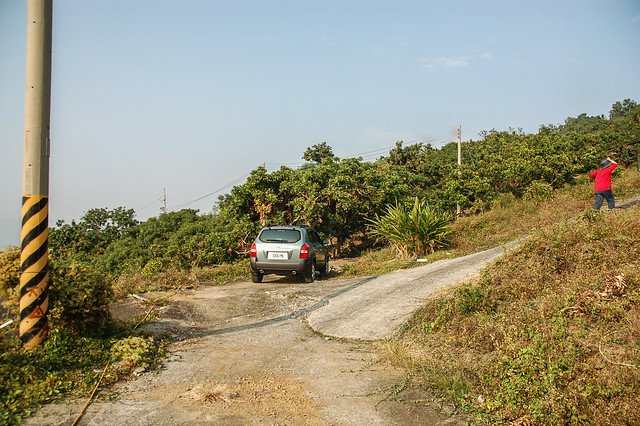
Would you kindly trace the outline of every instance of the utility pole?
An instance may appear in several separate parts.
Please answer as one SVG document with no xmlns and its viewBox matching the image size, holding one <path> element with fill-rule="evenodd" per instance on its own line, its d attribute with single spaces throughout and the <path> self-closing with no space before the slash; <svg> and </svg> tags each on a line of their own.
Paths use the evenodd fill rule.
<svg viewBox="0 0 640 426">
<path fill-rule="evenodd" d="M 462 151 L 461 147 L 462 143 L 462 138 L 461 125 L 459 125 L 457 129 L 458 143 L 458 177 L 460 177 L 461 172 L 460 168 L 462 163 Z M 456 212 L 456 217 L 460 217 L 461 213 L 461 208 L 459 202 L 457 203 Z"/>
<path fill-rule="evenodd" d="M 49 276 L 48 253 L 48 214 L 49 180 L 51 75 L 52 49 L 52 0 L 27 0 L 27 43 L 26 66 L 25 125 L 22 190 L 21 266 L 20 287 L 20 318 L 19 333 L 24 349 L 33 349 L 42 342 L 48 331 L 47 313 L 48 309 L 48 282 Z"/>
<path fill-rule="evenodd" d="M 167 209 L 167 201 L 166 192 L 166 188 L 163 188 L 163 193 L 162 204 L 163 202 L 161 209 L 160 207 L 161 213 L 166 213 Z"/>
</svg>

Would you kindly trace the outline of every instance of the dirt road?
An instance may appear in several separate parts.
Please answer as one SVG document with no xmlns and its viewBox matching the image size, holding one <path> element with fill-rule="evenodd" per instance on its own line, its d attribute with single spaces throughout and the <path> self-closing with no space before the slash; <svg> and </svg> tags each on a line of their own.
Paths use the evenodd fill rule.
<svg viewBox="0 0 640 426">
<path fill-rule="evenodd" d="M 104 393 L 89 408 L 79 424 L 90 425 L 403 425 L 417 424 L 444 425 L 463 424 L 463 419 L 453 413 L 452 407 L 443 407 L 419 390 L 401 386 L 403 374 L 380 361 L 376 349 L 381 339 L 391 336 L 420 304 L 422 299 L 437 290 L 469 278 L 504 251 L 500 248 L 453 260 L 447 260 L 383 276 L 348 280 L 319 280 L 312 284 L 302 284 L 275 276 L 262 284 L 238 283 L 222 287 L 206 287 L 195 291 L 148 294 L 144 297 L 164 300 L 166 304 L 146 327 L 150 330 L 169 334 L 178 340 L 169 347 L 171 355 L 161 370 L 142 373 L 137 379 L 117 386 L 114 393 Z M 74 419 L 85 401 L 75 401 L 64 404 L 46 406 L 24 425 L 69 425 Z M 130 299 L 117 307 L 120 315 L 140 314 L 149 309 L 134 299 Z"/>
</svg>

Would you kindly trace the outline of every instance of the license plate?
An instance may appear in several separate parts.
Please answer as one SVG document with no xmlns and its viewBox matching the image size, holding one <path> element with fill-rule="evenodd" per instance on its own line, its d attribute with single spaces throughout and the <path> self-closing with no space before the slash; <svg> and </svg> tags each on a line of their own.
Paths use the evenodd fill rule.
<svg viewBox="0 0 640 426">
<path fill-rule="evenodd" d="M 268 252 L 267 258 L 270 260 L 286 260 L 288 259 L 287 254 L 286 252 Z"/>
</svg>

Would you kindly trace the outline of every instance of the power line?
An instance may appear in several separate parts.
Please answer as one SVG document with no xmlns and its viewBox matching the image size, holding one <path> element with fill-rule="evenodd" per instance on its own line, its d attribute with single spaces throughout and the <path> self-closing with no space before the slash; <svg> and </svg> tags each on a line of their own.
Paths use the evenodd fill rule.
<svg viewBox="0 0 640 426">
<path fill-rule="evenodd" d="M 151 202 L 140 208 L 134 210 L 137 212 L 141 211 L 153 205 L 154 204 L 162 201 L 162 197 Z"/>
<path fill-rule="evenodd" d="M 359 153 L 348 155 L 341 158 L 354 158 L 362 156 L 369 154 L 378 153 L 377 156 L 381 152 L 391 149 L 395 147 L 395 145 L 391 146 L 381 148 L 374 150 Z"/>
<path fill-rule="evenodd" d="M 305 162 L 298 162 L 294 163 L 280 163 L 282 164 L 274 163 L 265 163 L 264 166 L 267 167 L 273 167 L 292 166 L 299 166 L 305 164 Z"/>
<path fill-rule="evenodd" d="M 233 185 L 249 176 L 251 172 L 245 174 L 231 182 L 216 190 L 200 197 L 190 201 L 174 206 L 170 207 L 171 211 L 172 210 L 180 209 L 188 205 L 192 204 L 196 202 L 204 199 L 222 191 L 223 190 Z"/>
<path fill-rule="evenodd" d="M 369 151 L 353 154 L 348 155 L 340 157 L 345 159 L 350 158 L 355 158 L 367 154 L 382 152 L 395 147 L 395 145 L 391 145 L 393 146 L 389 146 Z M 306 162 L 293 162 L 289 163 L 266 163 L 265 166 L 273 167 L 290 166 L 298 166 L 306 164 Z"/>
<path fill-rule="evenodd" d="M 172 206 L 168 209 L 173 210 L 180 209 L 196 202 L 202 200 L 222 191 L 223 190 L 235 184 L 249 176 L 252 172 L 248 172 L 233 181 L 214 191 L 190 201 L 174 206 Z M 345 159 L 361 157 L 365 161 L 376 159 L 384 151 L 394 148 L 397 145 L 392 145 L 372 150 L 341 157 Z M 279 164 L 273 163 L 263 163 L 264 167 L 298 166 L 306 164 L 306 162 L 296 162 L 294 163 L 283 163 Z M 161 198 L 153 201 L 139 210 L 142 210 L 157 202 L 165 202 L 165 195 Z M 428 143 L 436 141 L 434 138 L 423 143 Z M 166 210 L 166 205 L 163 206 Z"/>
<path fill-rule="evenodd" d="M 383 153 L 387 151 L 396 147 L 396 145 L 392 145 L 373 150 L 352 154 L 338 157 L 344 159 L 356 158 L 361 157 L 364 161 L 368 161 L 376 159 Z M 290 163 L 265 163 L 265 166 L 272 167 L 280 167 L 284 166 L 288 167 L 299 166 L 306 164 L 306 162 L 294 162 Z M 436 139 L 432 139 L 422 142 L 411 142 L 406 147 L 420 143 L 426 144 L 434 142 L 439 142 L 442 140 Z"/>
<path fill-rule="evenodd" d="M 396 147 L 396 144 L 390 146 L 384 147 L 369 151 L 348 155 L 341 157 L 342 158 L 353 158 L 362 157 L 363 159 L 367 158 L 371 159 L 376 157 L 385 151 L 392 149 Z M 405 146 L 409 146 L 414 145 L 420 143 L 426 144 L 439 141 L 438 139 L 432 139 L 422 142 L 412 142 Z"/>
<path fill-rule="evenodd" d="M 378 160 L 381 153 L 378 151 L 383 151 L 387 149 L 396 148 L 395 144 L 394 146 L 383 148 L 376 150 L 370 151 L 366 153 L 357 154 L 351 157 L 344 157 L 348 158 L 361 157 L 365 161 Z M 405 146 L 405 148 L 413 145 L 422 144 L 428 144 L 432 142 L 436 142 L 440 140 L 435 139 L 431 139 L 423 142 L 412 142 Z M 363 155 L 368 154 L 370 155 Z"/>
</svg>

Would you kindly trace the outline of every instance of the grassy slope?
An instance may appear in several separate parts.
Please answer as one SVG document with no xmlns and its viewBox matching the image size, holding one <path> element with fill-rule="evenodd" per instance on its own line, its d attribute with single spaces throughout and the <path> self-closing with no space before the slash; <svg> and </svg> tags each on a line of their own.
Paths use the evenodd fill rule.
<svg viewBox="0 0 640 426">
<path fill-rule="evenodd" d="M 428 303 L 412 320 L 403 336 L 387 345 L 385 351 L 391 361 L 406 368 L 410 377 L 469 412 L 476 421 L 491 424 L 505 424 L 525 418 L 540 424 L 640 424 L 640 309 L 640 207 L 593 215 L 588 209 L 592 196 L 589 183 L 562 191 L 553 200 L 536 205 L 532 203 L 517 203 L 456 223 L 459 250 L 465 252 L 495 245 L 526 234 L 532 235 L 519 249 L 488 269 L 477 281 L 462 286 Z M 637 192 L 640 187 L 640 174 L 630 170 L 614 180 L 619 200 Z"/>
</svg>

